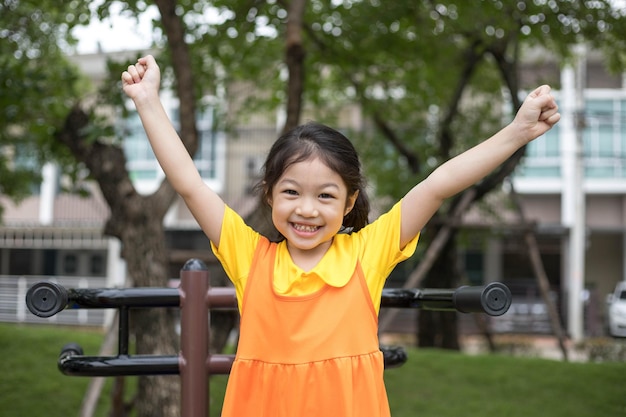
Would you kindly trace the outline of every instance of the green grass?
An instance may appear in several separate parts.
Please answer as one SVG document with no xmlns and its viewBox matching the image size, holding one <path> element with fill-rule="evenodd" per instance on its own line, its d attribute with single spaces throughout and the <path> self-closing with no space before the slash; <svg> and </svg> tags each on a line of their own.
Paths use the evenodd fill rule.
<svg viewBox="0 0 626 417">
<path fill-rule="evenodd" d="M 64 417 L 78 415 L 85 393 L 90 381 L 88 378 L 70 377 L 63 375 L 57 368 L 57 358 L 62 348 L 66 343 L 75 342 L 82 346 L 86 354 L 97 355 L 104 335 L 97 330 L 70 328 L 55 326 L 38 326 L 16 325 L 0 323 L 0 363 L 2 363 L 0 381 L 0 414 L 4 417 L 38 416 L 55 417 Z M 103 405 L 108 400 L 106 396 L 100 399 Z M 104 411 L 99 416 L 107 415 Z"/>
<path fill-rule="evenodd" d="M 496 355 L 472 356 L 451 352 L 422 350 L 410 352 L 408 361 L 402 368 L 385 371 L 393 417 L 414 416 L 426 417 L 459 416 L 492 416 L 523 417 L 534 416 L 567 417 L 600 416 L 609 417 L 626 416 L 626 397 L 624 389 L 626 381 L 626 363 L 568 363 L 536 358 L 517 358 Z"/>
<path fill-rule="evenodd" d="M 408 363 L 399 368 L 387 370 L 385 376 L 393 417 L 430 417 L 515 416 L 586 417 L 590 416 L 617 417 L 626 415 L 626 363 L 568 363 L 535 358 L 516 358 L 498 355 L 470 356 L 459 353 L 434 350 L 410 350 Z M 82 345 L 87 355 L 96 355 L 104 335 L 92 330 L 47 326 L 27 326 L 0 324 L 0 359 L 4 365 L 0 382 L 0 414 L 4 417 L 39 416 L 54 417 L 77 415 L 89 378 L 63 376 L 56 368 L 56 360 L 62 346 L 68 342 L 76 342 Z M 215 376 L 210 380 L 211 416 L 218 416 L 224 392 L 226 376 Z M 104 394 L 97 416 L 107 416 L 108 394 Z"/>
</svg>

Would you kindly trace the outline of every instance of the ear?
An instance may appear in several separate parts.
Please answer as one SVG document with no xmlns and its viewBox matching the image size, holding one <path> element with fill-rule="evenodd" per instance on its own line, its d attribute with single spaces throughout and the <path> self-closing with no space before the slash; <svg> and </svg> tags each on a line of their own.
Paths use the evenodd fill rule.
<svg viewBox="0 0 626 417">
<path fill-rule="evenodd" d="M 348 196 L 346 202 L 346 206 L 344 212 L 344 216 L 348 215 L 353 208 L 355 204 L 359 194 L 359 190 L 356 190 L 353 194 Z"/>
<path fill-rule="evenodd" d="M 267 185 L 267 184 L 264 180 L 263 183 L 263 197 L 265 201 L 266 204 L 271 208 L 273 203 L 272 198 L 271 191 Z"/>
</svg>

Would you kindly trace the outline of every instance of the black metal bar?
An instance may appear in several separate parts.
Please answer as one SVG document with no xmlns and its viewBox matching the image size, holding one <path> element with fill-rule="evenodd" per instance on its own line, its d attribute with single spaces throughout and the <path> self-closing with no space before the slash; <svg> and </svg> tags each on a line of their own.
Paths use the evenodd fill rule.
<svg viewBox="0 0 626 417">
<path fill-rule="evenodd" d="M 89 289 L 72 289 L 68 290 L 68 308 L 116 308 L 123 307 L 138 308 L 161 307 L 179 307 L 180 303 L 179 291 L 175 288 L 164 288 L 140 287 L 138 288 L 111 288 Z"/>
<path fill-rule="evenodd" d="M 98 377 L 152 375 L 174 375 L 181 374 L 180 355 L 163 355 L 159 356 L 143 355 L 91 356 L 83 356 L 81 347 L 70 343 L 71 349 L 64 348 L 59 357 L 57 365 L 60 371 L 64 374 L 70 376 Z M 207 373 L 211 375 L 229 375 L 235 356 L 231 354 L 212 354 L 207 365 Z M 401 366 L 408 358 L 403 348 L 390 346 L 381 347 L 384 357 L 385 369 Z"/>
<path fill-rule="evenodd" d="M 99 356 L 63 355 L 63 352 L 58 360 L 58 368 L 64 375 L 93 377 L 100 376 L 104 377 L 115 376 L 161 375 L 175 375 L 179 374 L 179 359 L 178 355 L 133 355 Z"/>
<path fill-rule="evenodd" d="M 509 309 L 512 299 L 511 293 L 507 286 L 497 281 L 484 286 L 471 287 L 467 286 L 454 289 L 384 289 L 382 295 L 381 306 L 391 308 L 417 308 L 429 310 L 459 311 L 465 313 L 477 312 L 497 316 L 504 314 Z"/>
<path fill-rule="evenodd" d="M 456 289 L 454 293 L 454 307 L 457 311 L 465 313 L 477 312 L 487 314 L 491 316 L 500 316 L 506 313 L 510 308 L 512 301 L 512 294 L 509 288 L 505 285 L 499 282 L 494 282 L 482 287 L 472 286 L 466 286 Z"/>
<path fill-rule="evenodd" d="M 180 307 L 180 295 L 177 288 L 129 288 L 107 289 L 76 289 L 66 290 L 59 285 L 49 282 L 39 282 L 28 290 L 26 298 L 29 310 L 40 317 L 49 317 L 67 308 L 113 308 Z M 484 286 L 461 287 L 456 289 L 384 289 L 382 293 L 381 307 L 405 308 L 417 308 L 433 310 L 456 310 L 467 313 L 472 312 L 482 312 L 491 315 L 501 315 L 507 311 L 511 303 L 511 293 L 507 286 L 497 281 Z M 220 296 L 220 301 L 213 306 L 219 308 L 236 308 L 236 300 L 233 288 L 210 288 L 209 296 Z"/>
<path fill-rule="evenodd" d="M 97 377 L 150 375 L 176 375 L 181 374 L 180 363 L 181 358 L 177 355 L 162 355 L 158 356 L 150 355 L 87 356 L 83 356 L 81 347 L 70 343 L 71 349 L 64 348 L 59 357 L 57 365 L 60 371 L 64 374 L 70 376 Z M 230 354 L 212 354 L 207 367 L 207 373 L 211 375 L 229 375 L 235 356 Z M 384 357 L 385 369 L 401 366 L 408 359 L 403 348 L 385 346 L 381 347 Z"/>
<path fill-rule="evenodd" d="M 63 350 L 60 355 L 57 364 L 60 371 L 65 375 L 74 376 L 96 377 L 154 375 L 180 375 L 180 355 L 128 355 L 106 356 L 83 356 L 80 352 Z M 212 374 L 229 374 L 235 355 L 220 354 L 211 355 L 207 370 Z"/>
</svg>

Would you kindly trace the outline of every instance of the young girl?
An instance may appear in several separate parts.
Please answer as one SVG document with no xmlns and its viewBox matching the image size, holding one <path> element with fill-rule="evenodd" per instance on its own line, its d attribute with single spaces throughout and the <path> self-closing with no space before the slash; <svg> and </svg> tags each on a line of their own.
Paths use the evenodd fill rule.
<svg viewBox="0 0 626 417">
<path fill-rule="evenodd" d="M 561 118 L 548 86 L 539 87 L 530 94 L 511 123 L 489 139 L 443 164 L 386 213 L 369 225 L 367 219 L 369 208 L 358 156 L 350 141 L 337 131 L 319 124 L 311 123 L 301 126 L 279 138 L 272 147 L 265 162 L 262 189 L 262 201 L 271 207 L 273 224 L 282 237 L 278 242 L 271 242 L 253 230 L 204 183 L 166 115 L 159 98 L 160 71 L 153 57 L 147 55 L 122 73 L 123 89 L 135 104 L 153 149 L 171 184 L 182 197 L 212 244 L 212 248 L 236 288 L 241 318 L 240 338 L 225 397 L 222 415 L 226 417 L 295 417 L 322 416 L 345 417 L 378 417 L 390 415 L 383 379 L 383 359 L 377 339 L 377 319 L 383 285 L 394 266 L 414 253 L 420 231 L 445 200 L 482 179 L 521 147 L 550 129 Z"/>
</svg>

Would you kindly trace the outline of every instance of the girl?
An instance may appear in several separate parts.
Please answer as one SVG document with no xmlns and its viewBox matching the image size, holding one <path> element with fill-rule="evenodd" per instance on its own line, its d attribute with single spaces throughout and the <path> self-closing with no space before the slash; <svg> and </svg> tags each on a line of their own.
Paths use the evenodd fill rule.
<svg viewBox="0 0 626 417">
<path fill-rule="evenodd" d="M 383 379 L 383 358 L 377 341 L 377 319 L 382 289 L 386 278 L 395 265 L 414 253 L 420 231 L 445 200 L 482 179 L 521 147 L 550 129 L 561 118 L 548 86 L 539 87 L 530 94 L 511 123 L 489 139 L 445 163 L 412 190 L 388 212 L 367 225 L 369 206 L 357 153 L 348 139 L 331 128 L 313 123 L 299 127 L 279 138 L 272 147 L 265 161 L 262 200 L 271 207 L 272 221 L 281 238 L 274 243 L 254 231 L 204 183 L 167 117 L 159 99 L 160 71 L 153 57 L 146 55 L 122 74 L 123 90 L 134 102 L 157 158 L 172 185 L 182 197 L 211 242 L 213 250 L 236 288 L 241 318 L 240 338 L 235 361 L 229 379 L 222 415 L 226 417 L 270 416 L 275 417 L 331 416 L 336 417 L 382 417 L 390 415 Z"/>
</svg>

